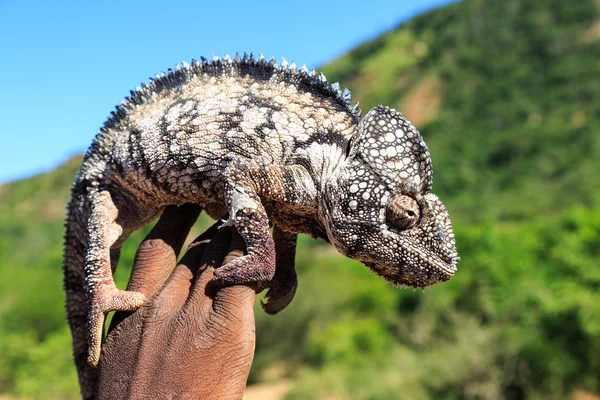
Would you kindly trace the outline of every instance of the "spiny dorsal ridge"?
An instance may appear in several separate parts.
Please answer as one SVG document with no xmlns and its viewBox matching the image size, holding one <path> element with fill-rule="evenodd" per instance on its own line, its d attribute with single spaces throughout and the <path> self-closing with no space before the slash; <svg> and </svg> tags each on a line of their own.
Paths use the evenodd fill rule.
<svg viewBox="0 0 600 400">
<path fill-rule="evenodd" d="M 351 93 L 349 89 L 345 88 L 344 89 L 342 95 L 346 103 L 350 104 L 351 98 Z"/>
<path fill-rule="evenodd" d="M 149 83 L 141 83 L 141 89 L 139 85 L 116 109 L 105 125 L 107 127 L 117 123 L 119 118 L 127 114 L 127 110 L 134 108 L 143 103 L 145 99 L 158 95 L 162 90 L 179 85 L 185 85 L 190 78 L 197 74 L 210 73 L 218 73 L 225 64 L 233 64 L 234 62 L 228 54 L 224 53 L 223 59 L 213 54 L 211 61 L 201 56 L 201 63 L 193 58 L 191 62 L 193 69 L 184 61 L 176 65 L 174 70 L 169 69 L 167 74 L 162 71 L 149 78 Z M 256 58 L 253 53 L 244 52 L 243 57 L 236 51 L 235 64 L 262 65 L 269 65 L 273 70 L 274 77 L 279 75 L 278 71 L 282 71 L 283 76 L 290 74 L 298 78 L 303 77 L 316 89 L 322 90 L 338 99 L 356 118 L 360 118 L 359 103 L 351 105 L 351 92 L 345 88 L 342 92 L 338 82 L 329 84 L 325 75 L 313 69 L 309 71 L 305 64 L 298 69 L 294 61 L 290 64 L 283 56 L 279 66 L 274 56 L 267 62 L 263 54 L 259 53 Z"/>
</svg>

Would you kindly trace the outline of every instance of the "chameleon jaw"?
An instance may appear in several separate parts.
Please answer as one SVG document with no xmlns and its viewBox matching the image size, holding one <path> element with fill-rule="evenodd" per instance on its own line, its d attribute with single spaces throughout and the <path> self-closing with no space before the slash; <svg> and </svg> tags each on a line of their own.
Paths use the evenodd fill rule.
<svg viewBox="0 0 600 400">
<path fill-rule="evenodd" d="M 459 256 L 454 256 L 449 263 L 444 262 L 436 256 L 426 255 L 417 248 L 411 248 L 410 253 L 415 256 L 416 263 L 410 264 L 383 264 L 375 262 L 365 262 L 364 264 L 377 274 L 381 276 L 388 282 L 398 285 L 406 285 L 414 287 L 423 287 L 446 281 L 452 278 L 457 271 L 456 264 L 459 260 Z"/>
</svg>

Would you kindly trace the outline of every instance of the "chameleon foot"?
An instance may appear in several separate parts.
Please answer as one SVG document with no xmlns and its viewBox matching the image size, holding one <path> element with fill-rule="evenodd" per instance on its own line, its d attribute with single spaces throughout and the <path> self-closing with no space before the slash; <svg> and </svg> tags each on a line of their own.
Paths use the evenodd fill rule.
<svg viewBox="0 0 600 400">
<path fill-rule="evenodd" d="M 103 326 L 106 313 L 113 311 L 134 311 L 144 303 L 145 297 L 142 293 L 130 291 L 119 290 L 115 287 L 98 287 L 95 291 L 95 297 L 91 302 L 91 308 L 88 315 L 88 363 L 95 368 L 99 362 L 103 332 Z"/>
<path fill-rule="evenodd" d="M 273 278 L 275 271 L 275 263 L 264 256 L 260 256 L 255 254 L 251 254 L 238 258 L 215 270 L 214 273 L 213 282 L 218 285 L 232 285 L 256 282 L 269 282 Z"/>
<path fill-rule="evenodd" d="M 275 225 L 273 229 L 273 235 L 276 253 L 276 269 L 274 277 L 268 284 L 269 289 L 265 297 L 266 302 L 261 302 L 262 307 L 266 313 L 272 315 L 277 313 L 284 309 L 292 300 L 295 294 L 298 284 L 297 275 L 295 269 L 295 256 L 296 250 L 297 234 L 282 230 L 279 226 Z"/>
<path fill-rule="evenodd" d="M 294 297 L 298 285 L 296 274 L 283 276 L 278 274 L 279 270 L 269 285 L 269 289 L 265 296 L 266 302 L 261 301 L 261 305 L 266 313 L 272 315 L 277 313 L 284 309 L 291 302 Z"/>
</svg>

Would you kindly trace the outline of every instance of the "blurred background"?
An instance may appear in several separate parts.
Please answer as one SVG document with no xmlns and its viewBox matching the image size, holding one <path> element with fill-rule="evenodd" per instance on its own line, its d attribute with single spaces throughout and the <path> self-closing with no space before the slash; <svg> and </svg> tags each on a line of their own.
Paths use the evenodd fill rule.
<svg viewBox="0 0 600 400">
<path fill-rule="evenodd" d="M 379 103 L 397 108 L 418 127 L 429 147 L 434 165 L 434 191 L 450 210 L 461 259 L 454 279 L 421 292 L 394 288 L 357 263 L 339 256 L 328 244 L 301 236 L 297 260 L 300 287 L 292 304 L 277 316 L 268 316 L 257 306 L 257 347 L 246 399 L 554 399 L 599 400 L 600 394 L 600 2 L 596 0 L 482 0 L 406 2 L 375 0 L 326 4 L 305 2 L 284 8 L 280 2 L 233 2 L 227 4 L 127 2 L 80 3 L 0 1 L 0 332 L 0 399 L 76 399 L 78 392 L 63 304 L 61 265 L 64 209 L 72 180 L 83 152 L 113 106 L 141 81 L 184 60 L 239 50 L 277 56 L 321 70 L 332 81 L 348 87 L 364 111 Z M 135 250 L 145 233 L 138 232 L 126 244 L 116 279 L 124 287 Z M 211 222 L 204 216 L 193 229 L 196 235 Z"/>
</svg>

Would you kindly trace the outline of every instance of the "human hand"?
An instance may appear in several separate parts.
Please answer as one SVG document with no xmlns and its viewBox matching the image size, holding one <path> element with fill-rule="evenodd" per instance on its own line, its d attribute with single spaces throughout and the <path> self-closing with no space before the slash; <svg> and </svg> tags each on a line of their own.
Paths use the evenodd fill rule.
<svg viewBox="0 0 600 400">
<path fill-rule="evenodd" d="M 189 231 L 200 211 L 197 206 L 186 205 L 179 207 L 169 207 L 138 249 L 128 289 L 142 292 L 149 299 L 134 313 L 116 313 L 102 351 L 99 367 L 98 399 L 124 398 L 241 399 L 252 362 L 255 344 L 255 330 L 253 308 L 256 287 L 247 286 L 214 287 L 211 282 L 214 269 L 244 254 L 245 246 L 240 236 L 230 228 L 218 229 L 216 224 L 194 241 L 177 265 L 177 256 Z"/>
</svg>

